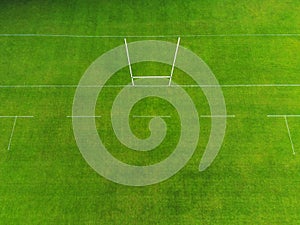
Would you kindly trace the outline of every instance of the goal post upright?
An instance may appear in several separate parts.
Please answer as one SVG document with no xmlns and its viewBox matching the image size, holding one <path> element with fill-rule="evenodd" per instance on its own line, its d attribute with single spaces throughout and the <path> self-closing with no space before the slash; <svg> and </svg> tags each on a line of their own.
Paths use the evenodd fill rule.
<svg viewBox="0 0 300 225">
<path fill-rule="evenodd" d="M 174 58 L 171 71 L 169 83 L 168 85 L 170 86 L 171 84 L 174 71 L 175 64 L 176 60 L 179 47 L 180 41 L 180 37 L 178 37 L 176 48 L 174 56 Z"/>
<path fill-rule="evenodd" d="M 124 38 L 124 40 L 126 52 L 128 63 L 129 69 L 131 80 L 133 86 L 135 86 L 133 76 L 131 65 L 129 54 L 129 52 L 126 38 Z"/>
</svg>

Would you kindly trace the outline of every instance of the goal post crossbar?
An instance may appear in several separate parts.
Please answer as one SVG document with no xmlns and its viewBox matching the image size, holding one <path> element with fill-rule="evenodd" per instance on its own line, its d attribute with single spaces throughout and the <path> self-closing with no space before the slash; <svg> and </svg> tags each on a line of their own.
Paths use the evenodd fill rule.
<svg viewBox="0 0 300 225">
<path fill-rule="evenodd" d="M 134 79 L 159 79 L 166 78 L 170 78 L 170 76 L 157 76 L 153 75 L 155 76 L 133 76 Z"/>
</svg>

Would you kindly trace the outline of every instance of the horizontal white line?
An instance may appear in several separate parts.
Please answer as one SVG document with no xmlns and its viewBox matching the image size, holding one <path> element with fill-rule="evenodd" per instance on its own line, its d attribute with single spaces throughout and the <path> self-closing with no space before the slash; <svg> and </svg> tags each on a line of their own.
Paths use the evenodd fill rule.
<svg viewBox="0 0 300 225">
<path fill-rule="evenodd" d="M 198 85 L 201 87 L 300 87 L 300 84 L 225 84 L 223 85 Z"/>
<path fill-rule="evenodd" d="M 76 88 L 79 86 L 77 85 L 0 85 L 0 88 Z"/>
<path fill-rule="evenodd" d="M 187 87 L 206 88 L 217 88 L 221 87 L 224 88 L 249 87 L 300 87 L 300 84 L 226 84 L 220 85 L 170 85 L 172 86 L 164 85 L 134 85 L 137 87 Z M 0 85 L 0 88 L 115 88 L 126 87 L 129 85 Z"/>
<path fill-rule="evenodd" d="M 152 79 L 155 78 L 153 79 L 162 78 L 170 78 L 170 76 L 133 76 L 133 78 L 146 79 Z"/>
<path fill-rule="evenodd" d="M 5 34 L 0 34 L 0 37 L 57 37 L 78 38 L 126 38 L 124 37 L 133 38 L 164 38 L 183 37 L 187 38 L 202 37 L 296 37 L 300 36 L 300 34 L 298 33 L 246 33 L 224 34 L 185 34 L 153 35 L 87 35 L 65 34 L 34 34 L 26 33 L 20 34 L 12 33 L 9 33 Z"/>
<path fill-rule="evenodd" d="M 300 84 L 222 84 L 218 85 L 179 85 L 177 86 L 186 87 L 193 87 L 210 88 L 216 88 L 220 87 L 225 88 L 245 87 L 300 87 Z M 172 85 L 175 86 L 177 85 Z"/>
<path fill-rule="evenodd" d="M 118 88 L 128 86 L 126 85 L 67 85 L 61 84 L 63 85 L 0 85 L 0 88 L 98 88 L 103 87 L 114 88 Z"/>
<path fill-rule="evenodd" d="M 267 115 L 267 117 L 281 117 L 285 118 L 290 117 L 300 117 L 300 115 Z"/>
<path fill-rule="evenodd" d="M 141 114 L 141 116 L 137 115 L 133 115 L 132 117 L 137 118 L 151 118 L 158 117 L 165 118 L 169 118 L 172 116 L 160 115 L 146 115 L 142 116 Z"/>
<path fill-rule="evenodd" d="M 32 118 L 35 116 L 0 116 L 0 118 Z"/>
<path fill-rule="evenodd" d="M 140 84 L 136 85 L 135 83 L 134 87 L 137 87 L 142 88 L 140 87 L 145 88 L 164 88 L 171 87 L 167 84 L 163 85 L 142 85 Z"/>
<path fill-rule="evenodd" d="M 102 116 L 67 116 L 67 118 L 99 118 Z"/>
<path fill-rule="evenodd" d="M 172 87 L 174 88 L 179 87 L 183 87 L 200 88 L 233 88 L 246 87 L 244 88 L 253 87 L 300 87 L 300 84 L 228 84 L 229 85 L 225 84 L 221 85 L 169 85 L 135 85 L 135 87 Z M 125 84 L 124 87 L 126 86 Z"/>
<path fill-rule="evenodd" d="M 205 118 L 235 118 L 235 115 L 200 115 L 200 117 Z"/>
</svg>

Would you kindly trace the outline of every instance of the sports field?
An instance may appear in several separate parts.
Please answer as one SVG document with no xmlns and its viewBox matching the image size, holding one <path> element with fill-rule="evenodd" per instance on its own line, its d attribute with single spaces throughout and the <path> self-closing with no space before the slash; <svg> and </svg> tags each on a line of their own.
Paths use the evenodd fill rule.
<svg viewBox="0 0 300 225">
<path fill-rule="evenodd" d="M 1 0 L 0 5 L 0 212 L 0 224 L 151 224 L 300 224 L 300 75 L 300 2 L 296 0 L 283 1 L 265 0 L 242 1 L 202 0 L 175 1 L 163 0 L 128 1 L 114 0 L 41 1 Z M 219 154 L 205 171 L 199 172 L 199 164 L 208 143 L 213 118 L 204 90 L 215 90 L 215 86 L 202 86 L 175 65 L 173 80 L 190 96 L 196 107 L 201 128 L 196 149 L 190 160 L 180 171 L 170 178 L 152 185 L 140 186 L 125 185 L 113 182 L 98 174 L 84 159 L 75 140 L 72 121 L 74 97 L 80 80 L 92 63 L 103 54 L 119 46 L 124 47 L 124 37 L 129 44 L 139 41 L 153 40 L 171 42 L 175 47 L 178 37 L 182 38 L 179 45 L 191 51 L 207 64 L 219 82 L 226 104 L 226 132 Z M 135 104 L 128 116 L 131 130 L 136 137 L 144 139 L 150 136 L 149 125 L 154 116 L 160 116 L 167 124 L 166 136 L 162 142 L 151 151 L 136 151 L 125 145 L 115 135 L 110 117 L 114 99 L 126 85 L 132 84 L 128 67 L 124 67 L 112 76 L 102 88 L 94 112 L 97 131 L 101 140 L 112 156 L 125 163 L 138 166 L 154 165 L 171 155 L 180 138 L 181 126 L 179 114 L 172 104 L 158 97 L 148 97 Z M 171 69 L 170 65 L 152 62 L 144 62 L 131 65 L 135 75 L 168 75 Z M 84 87 L 89 90 L 97 87 Z M 174 88 L 165 86 L 166 90 Z"/>
</svg>

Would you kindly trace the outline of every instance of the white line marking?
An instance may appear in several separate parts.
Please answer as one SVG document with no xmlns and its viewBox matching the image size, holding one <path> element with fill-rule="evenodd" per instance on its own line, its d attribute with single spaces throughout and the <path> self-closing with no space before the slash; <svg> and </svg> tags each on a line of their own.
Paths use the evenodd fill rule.
<svg viewBox="0 0 300 225">
<path fill-rule="evenodd" d="M 67 118 L 101 118 L 101 116 L 67 116 Z"/>
<path fill-rule="evenodd" d="M 201 118 L 235 118 L 235 115 L 200 115 Z"/>
<path fill-rule="evenodd" d="M 225 85 L 202 85 L 202 87 L 219 87 L 217 86 L 226 87 L 300 87 L 300 84 L 227 84 L 229 85 L 223 84 Z"/>
<path fill-rule="evenodd" d="M 172 116 L 158 115 L 146 115 L 142 116 L 136 115 L 131 116 L 134 118 L 151 118 L 158 117 L 165 118 L 169 118 Z"/>
<path fill-rule="evenodd" d="M 170 78 L 170 76 L 157 76 L 153 75 L 155 76 L 133 76 L 133 78 L 138 79 L 150 79 L 165 78 Z"/>
<path fill-rule="evenodd" d="M 300 87 L 300 84 L 226 84 L 220 85 L 172 85 L 169 87 L 181 87 L 210 88 L 220 88 L 218 87 L 227 88 L 231 88 L 246 87 L 244 88 L 251 87 Z M 120 88 L 128 86 L 129 85 L 0 85 L 0 88 Z M 149 87 L 165 87 L 169 85 L 140 85 L 138 86 Z"/>
<path fill-rule="evenodd" d="M 13 136 L 16 124 L 17 118 L 19 117 L 15 116 L 14 122 L 10 137 L 8 146 L 7 150 L 9 151 L 10 149 Z"/>
<path fill-rule="evenodd" d="M 124 38 L 124 42 L 125 46 L 126 54 L 127 57 L 129 70 L 132 84 L 133 87 L 134 85 L 134 83 L 132 69 L 130 59 L 128 47 L 127 43 L 126 38 Z"/>
<path fill-rule="evenodd" d="M 175 65 L 176 60 L 178 52 L 180 41 L 180 37 L 178 37 L 178 39 L 175 52 L 174 57 L 173 63 L 172 64 L 172 68 L 171 70 L 169 84 L 168 83 L 169 87 L 171 84 L 174 71 Z"/>
<path fill-rule="evenodd" d="M 299 37 L 300 33 L 251 33 L 245 34 L 247 33 L 225 34 L 190 34 L 182 35 L 184 34 L 156 35 L 87 35 L 65 34 L 32 34 L 28 33 L 18 34 L 9 33 L 7 34 L 0 34 L 0 37 L 56 37 L 77 38 L 122 38 L 126 37 L 131 38 L 166 38 L 183 37 L 187 38 L 204 37 Z"/>
<path fill-rule="evenodd" d="M 295 150 L 294 145 L 292 139 L 289 127 L 287 117 L 286 116 L 284 117 L 287 129 L 288 133 L 292 148 L 293 152 L 293 155 L 297 154 L 295 152 Z"/>
<path fill-rule="evenodd" d="M 227 88 L 244 87 L 300 87 L 300 84 L 221 84 L 219 85 L 179 85 L 182 86 L 186 86 L 191 87 L 195 86 L 196 87 L 209 88 L 220 87 Z"/>
<path fill-rule="evenodd" d="M 32 118 L 35 116 L 0 116 L 0 118 Z"/>
<path fill-rule="evenodd" d="M 0 85 L 0 88 L 76 88 L 79 86 L 77 85 Z"/>
<path fill-rule="evenodd" d="M 271 117 L 275 117 L 276 118 L 277 117 L 283 118 L 287 117 L 285 118 L 292 117 L 300 117 L 300 115 L 268 115 L 266 116 L 270 118 Z"/>
<path fill-rule="evenodd" d="M 120 87 L 124 87 L 127 85 L 73 85 L 64 84 L 60 85 L 0 85 L 0 88 L 92 88 L 109 87 L 117 88 Z"/>
<path fill-rule="evenodd" d="M 164 85 L 147 85 L 137 84 L 139 85 L 135 85 L 135 87 L 150 88 L 165 88 L 170 86 L 166 84 Z"/>
</svg>

